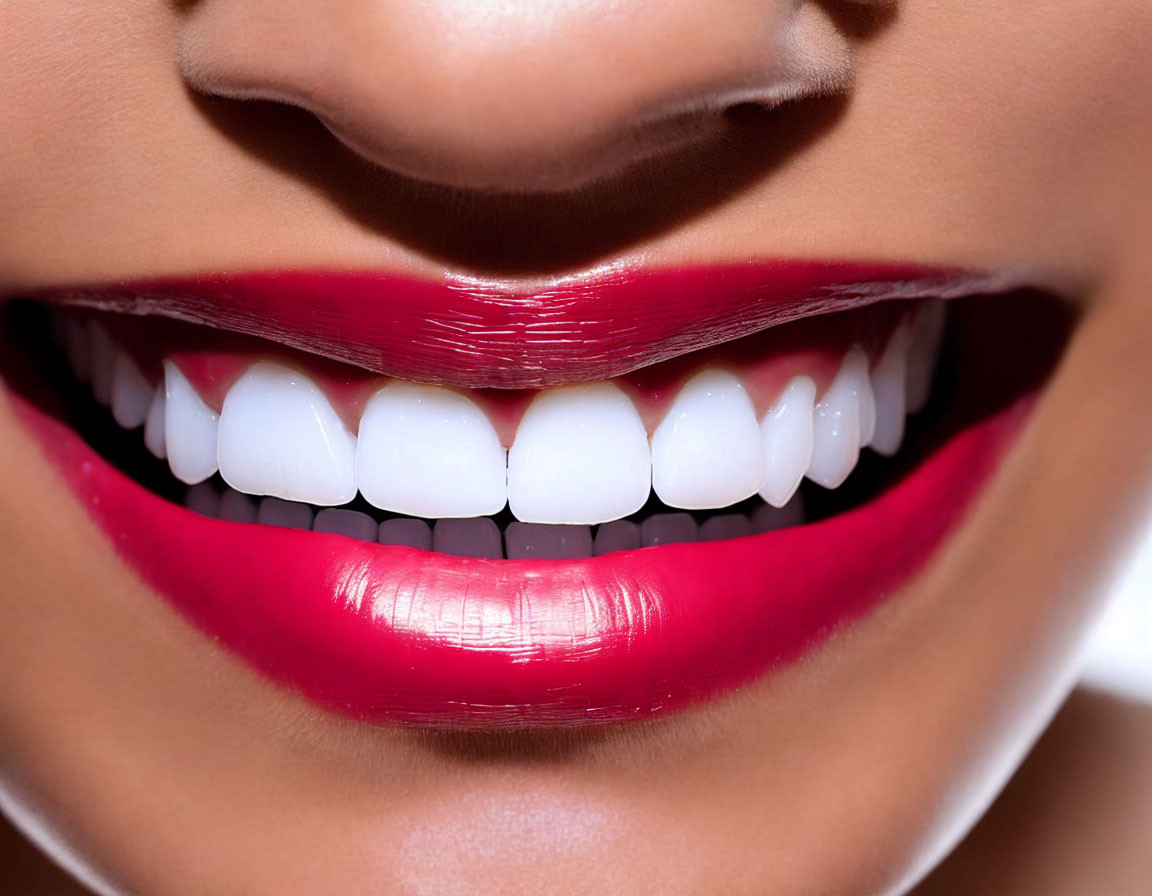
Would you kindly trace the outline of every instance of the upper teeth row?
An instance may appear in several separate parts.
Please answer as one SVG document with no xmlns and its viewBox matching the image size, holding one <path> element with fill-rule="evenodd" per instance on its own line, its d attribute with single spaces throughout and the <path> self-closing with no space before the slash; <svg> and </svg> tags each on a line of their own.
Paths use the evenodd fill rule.
<svg viewBox="0 0 1152 896">
<path fill-rule="evenodd" d="M 90 376 L 96 398 L 111 407 L 116 420 L 127 429 L 143 426 L 146 444 L 184 483 L 195 484 L 217 473 L 236 491 L 326 506 L 346 504 L 360 492 L 370 504 L 390 512 L 428 518 L 461 518 L 496 514 L 507 504 L 517 519 L 530 523 L 596 524 L 628 516 L 646 504 L 650 489 L 668 506 L 696 510 L 726 507 L 759 493 L 770 505 L 785 506 L 805 476 L 828 489 L 840 485 L 855 467 L 862 446 L 893 455 L 903 440 L 905 414 L 919 409 L 927 399 L 943 322 L 943 304 L 935 301 L 899 326 L 874 366 L 858 345 L 847 352 L 833 381 L 818 402 L 812 378 L 793 377 L 769 411 L 759 421 L 740 378 L 723 369 L 706 369 L 686 383 L 650 437 L 629 397 L 613 382 L 558 387 L 540 393 L 528 408 L 507 451 L 487 417 L 468 396 L 445 388 L 398 382 L 387 383 L 366 403 L 357 434 L 350 433 L 319 387 L 302 373 L 275 362 L 258 361 L 231 386 L 219 414 L 207 406 L 175 364 L 165 360 L 163 388 L 154 389 L 99 323 L 69 320 L 66 334 L 73 367 L 79 376 Z"/>
</svg>

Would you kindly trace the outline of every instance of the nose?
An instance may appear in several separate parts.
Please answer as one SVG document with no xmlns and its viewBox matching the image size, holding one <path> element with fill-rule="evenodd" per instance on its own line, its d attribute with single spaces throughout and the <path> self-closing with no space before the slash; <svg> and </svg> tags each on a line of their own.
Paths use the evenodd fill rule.
<svg viewBox="0 0 1152 896">
<path fill-rule="evenodd" d="M 181 34 L 181 65 L 186 80 L 198 91 L 227 97 L 271 100 L 305 107 L 352 149 L 380 165 L 421 180 L 465 188 L 503 191 L 572 189 L 668 151 L 715 136 L 729 107 L 746 103 L 774 105 L 792 98 L 842 89 L 851 76 L 850 48 L 828 13 L 825 0 L 273 0 L 201 0 L 187 8 Z"/>
</svg>

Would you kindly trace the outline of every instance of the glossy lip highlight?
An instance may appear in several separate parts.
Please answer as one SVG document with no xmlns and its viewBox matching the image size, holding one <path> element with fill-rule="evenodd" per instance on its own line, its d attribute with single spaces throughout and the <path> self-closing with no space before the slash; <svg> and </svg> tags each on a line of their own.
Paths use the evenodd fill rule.
<svg viewBox="0 0 1152 896">
<path fill-rule="evenodd" d="M 921 568 L 961 518 L 1028 415 L 1029 400 L 988 405 L 990 385 L 1001 385 L 987 368 L 1019 344 L 1019 329 L 986 326 L 971 391 L 948 405 L 967 425 L 897 485 L 862 507 L 819 523 L 738 540 L 629 551 L 582 561 L 499 561 L 465 560 L 309 533 L 207 520 L 157 498 L 105 463 L 67 426 L 16 395 L 17 407 L 88 511 L 128 563 L 192 622 L 267 675 L 333 710 L 360 719 L 438 725 L 557 725 L 645 718 L 707 698 L 799 656 L 900 589 Z"/>
</svg>

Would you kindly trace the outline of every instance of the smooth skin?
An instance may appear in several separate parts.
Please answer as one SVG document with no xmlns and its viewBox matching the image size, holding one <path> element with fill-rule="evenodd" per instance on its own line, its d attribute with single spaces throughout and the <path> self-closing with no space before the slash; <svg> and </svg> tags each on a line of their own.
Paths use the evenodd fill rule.
<svg viewBox="0 0 1152 896">
<path fill-rule="evenodd" d="M 0 766 L 7 808 L 115 891 L 127 894 L 697 893 L 868 896 L 902 891 L 942 858 L 1021 760 L 1075 680 L 1075 654 L 1150 500 L 1152 343 L 1152 3 L 1147 0 L 909 0 L 888 4 L 760 0 L 693 2 L 406 0 L 0 1 L 0 296 L 38 287 L 204 271 L 324 267 L 533 280 L 621 262 L 671 266 L 766 257 L 890 259 L 1023 272 L 1084 312 L 1066 356 L 1004 468 L 952 542 L 903 594 L 799 664 L 712 703 L 656 723 L 562 735 L 449 735 L 362 726 L 329 716 L 265 681 L 182 622 L 117 559 L 0 398 L 0 576 Z M 1140 808 L 1076 789 L 1067 779 L 1092 751 L 1043 746 L 1006 798 L 1030 786 L 1052 795 L 989 814 L 992 848 L 962 847 L 923 892 L 1050 892 L 1002 877 L 1031 806 L 1126 820 Z M 1070 814 L 1064 848 L 1043 850 L 1033 873 L 1075 862 L 1079 872 L 1055 875 L 1067 893 L 1127 893 L 1109 880 L 1147 881 L 1136 861 L 1092 846 Z M 1086 744 L 1119 734 L 1149 744 L 1146 712 L 1077 698 L 1045 743 Z M 1130 748 L 1124 783 L 1102 793 L 1147 792 L 1149 773 Z M 773 101 L 799 97 L 774 114 L 729 104 Z"/>
</svg>

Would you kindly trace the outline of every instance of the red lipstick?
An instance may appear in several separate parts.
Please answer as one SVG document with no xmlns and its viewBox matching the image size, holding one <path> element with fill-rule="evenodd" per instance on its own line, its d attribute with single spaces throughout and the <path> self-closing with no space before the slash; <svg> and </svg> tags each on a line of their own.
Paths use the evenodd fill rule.
<svg viewBox="0 0 1152 896">
<path fill-rule="evenodd" d="M 470 560 L 320 534 L 209 520 L 162 500 L 112 467 L 48 410 L 17 394 L 17 408 L 88 512 L 127 563 L 189 621 L 272 679 L 333 710 L 358 719 L 431 725 L 557 725 L 645 718 L 686 706 L 749 681 L 815 648 L 829 635 L 900 592 L 957 528 L 1027 418 L 1032 396 L 1063 345 L 1030 300 L 1003 314 L 1012 297 L 966 299 L 967 312 L 956 316 L 956 344 L 965 371 L 953 390 L 939 432 L 910 451 L 910 472 L 858 508 L 806 526 L 728 541 L 647 548 L 578 561 L 502 561 Z M 235 310 L 274 279 L 259 278 L 227 300 Z M 608 327 L 593 328 L 601 342 L 627 353 L 632 335 L 617 343 Z M 134 294 L 150 308 L 161 296 L 133 286 Z M 373 336 L 400 357 L 399 346 L 380 332 Z M 858 306 L 869 291 L 858 282 L 852 301 Z M 304 305 L 290 303 L 282 318 L 302 314 Z M 188 310 L 187 289 L 169 305 Z M 73 298 L 111 294 L 69 291 Z M 528 352 L 547 353 L 539 339 Z M 789 304 L 764 299 L 764 309 Z"/>
<path fill-rule="evenodd" d="M 533 388 L 606 379 L 805 317 L 850 309 L 893 298 L 942 298 L 1004 291 L 1010 286 L 1008 278 L 910 265 L 782 261 L 741 265 L 656 271 L 625 269 L 530 288 L 447 278 L 437 282 L 392 276 L 343 273 L 276 273 L 236 276 L 220 275 L 54 291 L 41 298 L 121 313 L 159 315 L 262 338 L 400 379 L 470 388 Z"/>
</svg>

